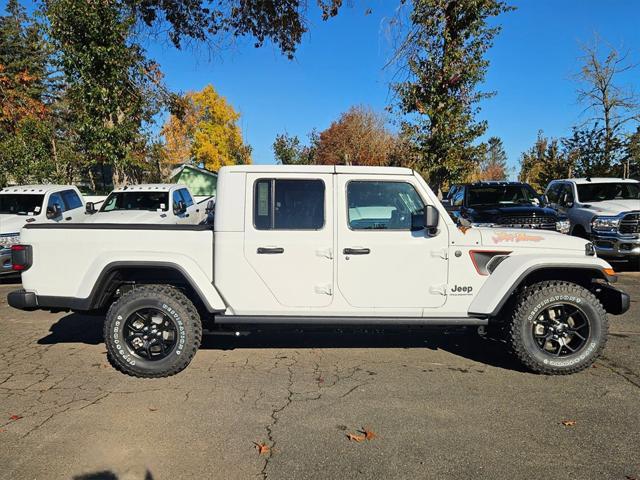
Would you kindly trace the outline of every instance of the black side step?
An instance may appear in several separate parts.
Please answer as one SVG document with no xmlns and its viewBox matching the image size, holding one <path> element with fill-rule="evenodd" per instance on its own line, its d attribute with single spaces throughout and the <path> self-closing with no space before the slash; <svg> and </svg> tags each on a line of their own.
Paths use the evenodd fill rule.
<svg viewBox="0 0 640 480">
<path fill-rule="evenodd" d="M 267 324 L 282 325 L 348 325 L 353 326 L 364 325 L 433 326 L 480 326 L 488 324 L 488 318 L 466 317 L 383 317 L 359 316 L 272 316 L 216 315 L 214 319 L 217 324 L 246 324 L 263 325 Z"/>
</svg>

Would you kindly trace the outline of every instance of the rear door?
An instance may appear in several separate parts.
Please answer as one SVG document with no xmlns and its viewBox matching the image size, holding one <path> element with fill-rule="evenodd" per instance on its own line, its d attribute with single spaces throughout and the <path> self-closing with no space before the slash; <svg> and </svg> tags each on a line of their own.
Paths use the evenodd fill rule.
<svg viewBox="0 0 640 480">
<path fill-rule="evenodd" d="M 279 303 L 288 307 L 320 307 L 329 305 L 332 301 L 333 287 L 333 176 L 329 174 L 281 174 L 276 178 L 257 173 L 247 174 L 244 253 L 247 260 Z"/>
<path fill-rule="evenodd" d="M 430 236 L 423 227 L 423 210 L 428 201 L 420 195 L 421 188 L 414 177 L 388 175 L 366 178 L 348 175 L 339 175 L 337 188 L 338 202 L 336 227 L 338 235 L 337 262 L 338 288 L 349 304 L 355 307 L 370 308 L 433 308 L 443 305 L 446 300 L 445 291 L 448 275 L 446 256 L 448 241 L 447 228 L 440 228 Z"/>
</svg>

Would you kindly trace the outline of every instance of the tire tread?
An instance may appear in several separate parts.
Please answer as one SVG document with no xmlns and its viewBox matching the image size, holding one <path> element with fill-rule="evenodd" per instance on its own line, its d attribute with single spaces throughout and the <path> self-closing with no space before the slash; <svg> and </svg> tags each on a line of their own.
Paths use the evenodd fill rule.
<svg viewBox="0 0 640 480">
<path fill-rule="evenodd" d="M 149 284 L 137 287 L 126 293 L 111 305 L 107 313 L 103 328 L 104 339 L 106 344 L 110 334 L 110 326 L 114 317 L 121 306 L 137 298 L 152 295 L 156 297 L 161 297 L 171 301 L 176 302 L 187 310 L 189 317 L 183 321 L 190 324 L 189 328 L 192 328 L 195 339 L 191 347 L 185 347 L 184 354 L 177 363 L 167 370 L 156 372 L 142 371 L 119 361 L 117 356 L 113 356 L 110 351 L 109 345 L 107 345 L 107 357 L 111 365 L 120 372 L 137 378 L 162 378 L 174 375 L 185 369 L 194 357 L 200 345 L 202 337 L 202 326 L 199 314 L 191 301 L 179 290 L 173 286 L 160 284 Z"/>
<path fill-rule="evenodd" d="M 599 357 L 606 345 L 608 328 L 608 319 L 605 309 L 596 296 L 588 290 L 577 284 L 565 281 L 552 280 L 537 283 L 527 287 L 519 296 L 514 311 L 508 332 L 508 336 L 513 352 L 523 365 L 534 372 L 547 375 L 567 375 L 576 373 L 588 367 Z M 519 332 L 523 322 L 526 322 L 527 315 L 534 307 L 537 300 L 537 294 L 554 289 L 555 293 L 572 294 L 583 298 L 597 310 L 599 319 L 602 324 L 603 338 L 594 354 L 584 361 L 569 367 L 552 367 L 542 364 L 529 355 Z"/>
</svg>

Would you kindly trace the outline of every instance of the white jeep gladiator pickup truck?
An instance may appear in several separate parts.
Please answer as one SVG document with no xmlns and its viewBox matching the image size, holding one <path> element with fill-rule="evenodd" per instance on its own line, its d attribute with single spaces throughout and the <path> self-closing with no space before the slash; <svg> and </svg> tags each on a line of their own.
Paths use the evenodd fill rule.
<svg viewBox="0 0 640 480">
<path fill-rule="evenodd" d="M 167 224 L 184 224 L 197 225 L 205 218 L 205 208 L 195 202 L 193 197 L 187 186 L 176 184 L 142 184 L 140 185 L 129 185 L 114 190 L 104 201 L 98 211 L 92 203 L 88 201 L 86 211 L 90 216 L 84 222 L 89 223 L 119 223 L 142 224 L 148 223 Z"/>
<path fill-rule="evenodd" d="M 571 225 L 570 234 L 592 241 L 599 256 L 614 259 L 626 259 L 640 268 L 640 182 L 631 179 L 595 178 L 553 180 L 547 187 L 546 194 L 552 206 L 558 211 L 568 217 Z"/>
<path fill-rule="evenodd" d="M 10 246 L 20 242 L 19 231 L 25 224 L 40 223 L 61 223 L 82 221 L 84 216 L 85 204 L 83 197 L 77 187 L 68 185 L 27 185 L 23 186 L 13 186 L 0 189 L 0 274 L 16 273 L 12 270 Z"/>
<path fill-rule="evenodd" d="M 13 247 L 13 263 L 22 270 L 23 289 L 9 293 L 8 304 L 24 310 L 85 311 L 108 309 L 103 332 L 110 362 L 123 372 L 140 377 L 162 377 L 177 373 L 188 365 L 200 344 L 203 322 L 209 328 L 250 328 L 267 324 L 305 326 L 316 325 L 347 326 L 387 325 L 404 326 L 487 326 L 506 335 L 517 357 L 533 371 L 549 374 L 569 374 L 589 367 L 605 346 L 608 326 L 607 314 L 621 314 L 629 308 L 629 296 L 609 285 L 616 278 L 610 264 L 596 257 L 591 242 L 555 232 L 491 228 L 458 228 L 424 180 L 415 171 L 403 168 L 328 166 L 252 166 L 223 167 L 219 173 L 215 226 L 86 224 L 70 225 L 27 225 L 22 231 L 22 244 Z"/>
</svg>

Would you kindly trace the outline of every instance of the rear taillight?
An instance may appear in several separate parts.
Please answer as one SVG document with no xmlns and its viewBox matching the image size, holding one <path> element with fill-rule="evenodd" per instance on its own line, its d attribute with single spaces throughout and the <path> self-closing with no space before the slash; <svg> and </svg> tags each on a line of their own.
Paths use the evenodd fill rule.
<svg viewBox="0 0 640 480">
<path fill-rule="evenodd" d="M 11 246 L 12 266 L 12 270 L 21 272 L 27 270 L 31 266 L 32 262 L 32 249 L 30 245 L 25 245 L 17 244 Z"/>
</svg>

